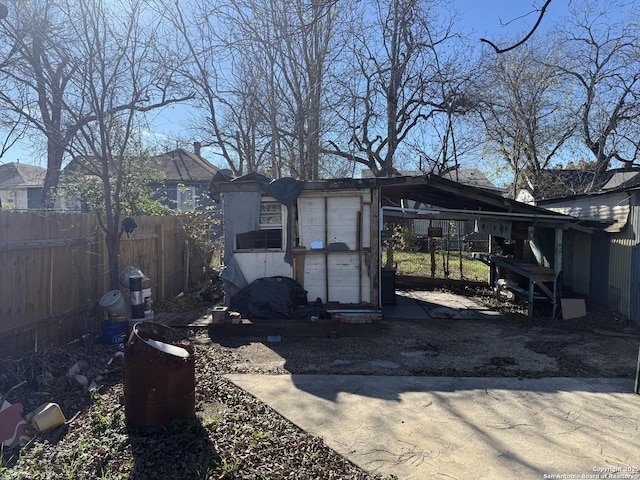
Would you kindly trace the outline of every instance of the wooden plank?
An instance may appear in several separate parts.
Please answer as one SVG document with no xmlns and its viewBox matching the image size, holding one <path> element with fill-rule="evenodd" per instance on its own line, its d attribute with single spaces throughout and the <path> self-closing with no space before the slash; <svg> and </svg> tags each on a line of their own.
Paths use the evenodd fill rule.
<svg viewBox="0 0 640 480">
<path fill-rule="evenodd" d="M 374 189 L 371 191 L 372 199 L 370 210 L 370 252 L 368 256 L 369 261 L 364 263 L 368 265 L 368 270 L 370 274 L 370 301 L 373 306 L 377 308 L 381 307 L 380 274 L 381 251 L 380 248 L 380 189 Z"/>
<path fill-rule="evenodd" d="M 229 337 L 259 336 L 266 337 L 271 336 L 292 337 L 328 337 L 332 338 L 349 337 L 357 337 L 380 336 L 384 330 L 380 322 L 351 324 L 332 321 L 309 322 L 305 321 L 267 321 L 263 322 L 254 322 L 250 324 L 210 324 L 208 328 L 210 338 L 215 341 L 220 338 Z"/>
<path fill-rule="evenodd" d="M 0 242 L 0 251 L 28 250 L 35 249 L 40 249 L 50 247 L 55 247 L 79 245 L 86 245 L 90 243 L 91 239 L 86 237 L 77 237 L 75 238 L 58 238 L 43 240 L 30 240 L 18 241 Z"/>
<path fill-rule="evenodd" d="M 306 250 L 303 248 L 298 248 L 294 247 L 293 252 L 293 260 L 294 264 L 293 275 L 293 279 L 297 281 L 299 284 L 304 286 L 305 282 L 305 262 Z"/>
</svg>

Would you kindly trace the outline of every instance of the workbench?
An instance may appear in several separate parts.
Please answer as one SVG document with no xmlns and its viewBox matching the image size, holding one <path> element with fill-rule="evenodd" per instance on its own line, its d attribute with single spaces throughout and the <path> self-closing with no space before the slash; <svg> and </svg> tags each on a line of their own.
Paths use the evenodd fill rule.
<svg viewBox="0 0 640 480">
<path fill-rule="evenodd" d="M 508 272 L 512 272 L 527 280 L 528 288 L 525 289 L 512 282 L 506 282 L 505 287 L 515 293 L 526 297 L 528 302 L 528 316 L 532 318 L 533 312 L 534 300 L 543 300 L 550 301 L 553 306 L 553 316 L 556 316 L 557 302 L 558 278 L 560 273 L 551 268 L 525 262 L 517 259 L 490 254 L 474 252 L 472 257 L 485 263 L 493 268 L 502 269 Z M 536 293 L 536 285 L 540 293 Z"/>
</svg>

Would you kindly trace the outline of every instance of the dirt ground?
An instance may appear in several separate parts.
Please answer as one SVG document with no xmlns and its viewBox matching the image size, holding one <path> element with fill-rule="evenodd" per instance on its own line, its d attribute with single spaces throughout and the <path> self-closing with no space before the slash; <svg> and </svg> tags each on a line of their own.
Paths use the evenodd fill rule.
<svg viewBox="0 0 640 480">
<path fill-rule="evenodd" d="M 504 376 L 529 378 L 552 377 L 612 377 L 635 378 L 640 344 L 640 330 L 631 326 L 625 326 L 602 314 L 593 314 L 589 317 L 572 322 L 542 318 L 529 319 L 524 314 L 511 311 L 500 317 L 477 319 L 461 319 L 381 320 L 377 336 L 333 338 L 283 337 L 277 342 L 270 342 L 264 337 L 200 338 L 202 342 L 212 345 L 224 358 L 224 371 L 238 373 L 261 373 L 274 374 L 293 373 L 446 376 Z"/>
</svg>

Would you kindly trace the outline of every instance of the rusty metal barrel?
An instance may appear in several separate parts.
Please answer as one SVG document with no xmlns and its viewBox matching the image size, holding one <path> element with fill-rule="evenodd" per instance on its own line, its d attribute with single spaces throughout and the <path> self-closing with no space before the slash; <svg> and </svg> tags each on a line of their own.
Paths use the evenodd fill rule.
<svg viewBox="0 0 640 480">
<path fill-rule="evenodd" d="M 125 379 L 124 391 L 125 395 L 125 415 L 128 426 L 145 431 L 156 431 L 169 426 L 173 420 L 195 418 L 195 372 L 194 349 L 186 339 L 182 338 L 170 327 L 151 322 L 139 322 L 133 326 L 132 331 L 124 349 Z"/>
</svg>

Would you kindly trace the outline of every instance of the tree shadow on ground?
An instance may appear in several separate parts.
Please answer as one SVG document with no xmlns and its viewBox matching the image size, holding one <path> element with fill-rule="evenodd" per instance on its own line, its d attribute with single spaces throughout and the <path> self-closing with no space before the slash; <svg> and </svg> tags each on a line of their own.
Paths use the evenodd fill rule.
<svg viewBox="0 0 640 480">
<path fill-rule="evenodd" d="M 188 420 L 176 420 L 168 427 L 157 432 L 149 433 L 129 428 L 129 442 L 134 460 L 129 480 L 163 479 L 170 480 L 209 478 L 221 470 L 222 460 L 220 455 L 216 451 L 208 431 L 199 418 Z"/>
</svg>

